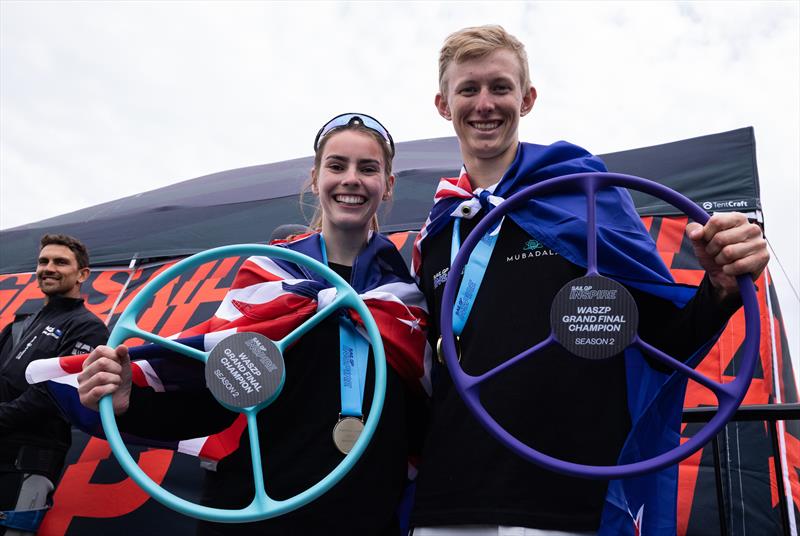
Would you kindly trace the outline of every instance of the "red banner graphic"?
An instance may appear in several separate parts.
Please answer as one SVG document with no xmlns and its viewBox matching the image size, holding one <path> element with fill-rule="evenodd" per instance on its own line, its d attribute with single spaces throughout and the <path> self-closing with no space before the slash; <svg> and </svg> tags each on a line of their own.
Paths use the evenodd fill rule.
<svg viewBox="0 0 800 536">
<path fill-rule="evenodd" d="M 68 466 L 54 497 L 55 504 L 44 520 L 40 535 L 91 534 L 82 521 L 103 518 L 101 533 L 114 533 L 124 522 L 128 533 L 132 524 L 141 523 L 141 533 L 148 533 L 155 523 L 151 517 L 139 514 L 153 503 L 115 464 L 105 441 L 93 438 L 74 446 L 70 453 Z M 164 336 L 177 333 L 210 317 L 230 286 L 242 259 L 230 258 L 207 263 L 177 278 L 157 292 L 138 320 L 140 328 Z M 778 511 L 776 474 L 770 439 L 764 423 L 737 423 L 737 434 L 747 436 L 745 440 L 723 431 L 721 440 L 731 449 L 740 449 L 739 457 L 725 460 L 725 477 L 732 483 L 736 478 L 743 489 L 737 499 L 754 509 L 767 507 L 749 519 L 754 533 L 771 533 L 780 524 Z M 782 318 L 765 275 L 757 281 L 759 303 L 762 314 L 761 363 L 745 400 L 745 404 L 762 404 L 775 402 L 777 384 L 782 402 L 797 402 L 797 388 L 788 355 L 785 351 Z M 679 534 L 716 534 L 717 512 L 709 446 L 682 463 L 680 467 L 679 512 Z M 82 289 L 88 308 L 112 327 L 122 311 L 147 283 L 176 261 L 164 264 L 127 269 L 94 270 Z M 659 253 L 679 283 L 698 284 L 703 275 L 696 263 L 684 233 L 687 221 L 686 217 L 666 218 L 648 218 L 642 219 L 656 242 Z M 707 376 L 718 381 L 730 381 L 737 373 L 737 355 L 744 336 L 743 314 L 740 310 L 731 320 L 716 345 L 697 369 Z M 12 321 L 16 312 L 40 307 L 43 298 L 32 273 L 0 275 L 0 328 Z M 157 482 L 171 480 L 190 487 L 197 484 L 201 472 L 195 458 L 189 463 L 178 463 L 183 456 L 160 450 L 150 450 L 139 453 L 140 466 Z M 800 509 L 800 422 L 786 422 L 782 452 L 788 472 L 787 485 L 791 486 L 795 509 Z M 192 532 L 194 521 L 159 507 L 155 514 L 161 526 L 169 525 L 173 532 Z M 716 397 L 694 382 L 689 382 L 684 407 L 716 405 Z M 397 247 L 410 257 L 410 233 L 396 233 L 390 237 Z M 684 436 L 691 435 L 698 425 L 684 427 Z M 772 311 L 768 307 L 767 292 L 772 296 Z M 141 340 L 130 340 L 130 344 L 141 344 Z"/>
</svg>

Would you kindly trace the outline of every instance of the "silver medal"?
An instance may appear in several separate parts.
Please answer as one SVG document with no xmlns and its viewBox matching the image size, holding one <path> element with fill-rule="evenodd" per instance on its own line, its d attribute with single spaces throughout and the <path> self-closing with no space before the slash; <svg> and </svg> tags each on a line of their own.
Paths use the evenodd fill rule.
<svg viewBox="0 0 800 536">
<path fill-rule="evenodd" d="M 359 437 L 364 428 L 364 424 L 361 418 L 350 416 L 340 417 L 340 419 L 333 428 L 333 441 L 337 449 L 344 454 L 348 454 Z"/>
</svg>

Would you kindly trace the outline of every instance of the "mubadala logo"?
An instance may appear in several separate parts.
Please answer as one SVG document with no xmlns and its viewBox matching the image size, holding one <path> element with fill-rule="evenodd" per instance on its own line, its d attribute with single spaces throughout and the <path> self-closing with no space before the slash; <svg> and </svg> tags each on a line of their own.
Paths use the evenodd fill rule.
<svg viewBox="0 0 800 536">
<path fill-rule="evenodd" d="M 526 242 L 526 243 L 524 247 L 524 251 L 533 251 L 539 249 L 543 247 L 542 243 L 535 239 L 531 239 Z"/>
<path fill-rule="evenodd" d="M 506 256 L 506 263 L 522 260 L 537 258 L 539 257 L 557 255 L 554 251 L 548 248 L 541 242 L 535 239 L 528 239 L 525 243 L 521 252 L 517 254 Z"/>
<path fill-rule="evenodd" d="M 733 209 L 750 208 L 750 203 L 746 200 L 730 200 L 726 201 L 706 201 L 702 202 L 701 206 L 706 210 L 729 209 Z"/>
</svg>

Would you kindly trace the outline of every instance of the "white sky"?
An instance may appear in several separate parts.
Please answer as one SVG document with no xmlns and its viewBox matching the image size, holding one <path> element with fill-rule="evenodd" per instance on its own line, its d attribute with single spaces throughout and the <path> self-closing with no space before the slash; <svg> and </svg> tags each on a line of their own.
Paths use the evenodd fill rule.
<svg viewBox="0 0 800 536">
<path fill-rule="evenodd" d="M 465 26 L 498 22 L 526 43 L 539 96 L 533 112 L 521 122 L 521 139 L 544 144 L 564 138 L 600 154 L 750 126 L 754 126 L 767 235 L 775 251 L 771 267 L 779 291 L 794 359 L 798 358 L 798 299 L 787 282 L 800 289 L 799 219 L 800 187 L 800 2 L 783 2 L 397 2 L 37 2 L 0 2 L 0 229 L 9 228 L 214 172 L 310 155 L 314 134 L 325 120 L 343 111 L 363 111 L 374 115 L 387 125 L 397 141 L 453 135 L 450 124 L 439 118 L 432 104 L 437 85 L 437 52 L 446 34 Z"/>
</svg>

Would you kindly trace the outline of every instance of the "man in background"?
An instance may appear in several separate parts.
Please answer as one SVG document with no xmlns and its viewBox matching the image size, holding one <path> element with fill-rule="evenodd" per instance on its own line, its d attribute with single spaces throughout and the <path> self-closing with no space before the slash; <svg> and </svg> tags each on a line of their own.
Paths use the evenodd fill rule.
<svg viewBox="0 0 800 536">
<path fill-rule="evenodd" d="M 88 253 L 84 244 L 69 235 L 46 234 L 41 239 L 36 271 L 37 283 L 45 297 L 43 308 L 30 313 L 18 313 L 13 321 L 0 332 L 0 536 L 35 533 L 46 511 L 48 499 L 62 471 L 65 457 L 71 443 L 70 425 L 61 415 L 43 386 L 29 386 L 25 379 L 25 368 L 34 360 L 52 357 L 88 353 L 96 346 L 106 342 L 108 330 L 101 320 L 86 309 L 80 293 L 81 284 L 87 280 L 90 274 Z"/>
</svg>

